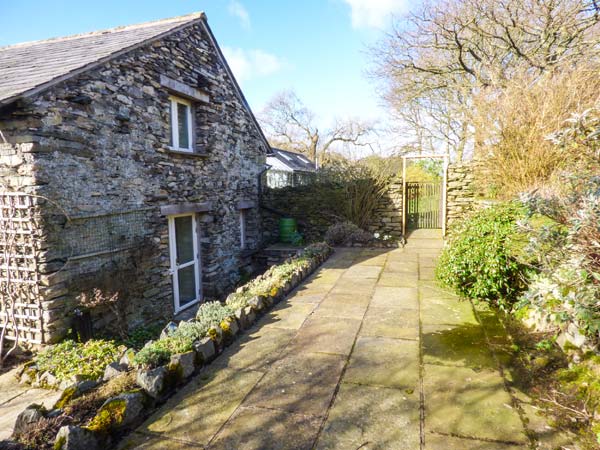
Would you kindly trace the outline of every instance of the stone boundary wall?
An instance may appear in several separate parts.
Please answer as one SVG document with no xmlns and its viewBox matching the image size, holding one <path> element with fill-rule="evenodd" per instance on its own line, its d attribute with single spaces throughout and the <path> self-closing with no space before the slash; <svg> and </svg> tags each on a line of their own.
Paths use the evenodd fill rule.
<svg viewBox="0 0 600 450">
<path fill-rule="evenodd" d="M 308 242 L 321 240 L 329 227 L 336 223 L 344 221 L 343 215 L 339 208 L 343 200 L 338 197 L 345 194 L 340 190 L 330 192 L 332 199 L 315 199 L 316 194 L 310 184 L 299 186 L 288 186 L 280 188 L 263 188 L 261 203 L 261 210 L 263 230 L 263 241 L 269 243 L 277 242 L 279 238 L 278 221 L 281 216 L 278 212 L 297 220 L 299 231 Z M 402 179 L 395 179 L 390 185 L 388 190 L 379 201 L 371 222 L 367 228 L 369 232 L 390 235 L 394 238 L 400 238 L 402 234 Z M 320 197 L 327 196 L 326 192 L 320 193 Z"/>
<path fill-rule="evenodd" d="M 263 188 L 262 204 L 269 208 L 261 211 L 263 223 L 263 237 L 266 242 L 274 242 L 278 240 L 278 220 L 280 216 L 271 209 L 279 211 L 297 219 L 300 231 L 308 239 L 315 239 L 322 238 L 328 227 L 340 220 L 333 207 L 327 210 L 320 210 L 315 208 L 314 196 L 309 186 L 305 186 L 278 188 Z M 447 178 L 446 224 L 449 231 L 452 227 L 453 223 L 475 208 L 479 202 L 474 173 L 480 163 L 476 161 L 449 163 Z M 399 176 L 390 183 L 388 191 L 379 201 L 367 231 L 384 235 L 391 235 L 394 239 L 402 236 L 403 196 L 403 185 L 402 180 Z M 301 196 L 314 200 L 308 201 L 302 201 Z"/>
<path fill-rule="evenodd" d="M 475 208 L 477 203 L 477 190 L 475 184 L 475 178 L 474 171 L 480 163 L 473 161 L 463 162 L 452 163 L 448 166 L 447 185 L 447 194 L 446 215 L 447 230 L 451 230 L 453 223 Z"/>
<path fill-rule="evenodd" d="M 370 224 L 367 231 L 374 233 L 378 233 L 381 235 L 390 235 L 394 238 L 402 238 L 403 195 L 403 183 L 401 178 L 396 178 L 391 182 L 385 195 L 379 201 Z"/>
<path fill-rule="evenodd" d="M 288 186 L 277 188 L 262 187 L 261 202 L 262 235 L 264 243 L 273 243 L 279 241 L 279 230 L 278 225 L 279 219 L 283 216 L 296 219 L 299 232 L 303 235 L 305 242 L 320 241 L 329 227 L 335 223 L 343 221 L 341 213 L 337 208 L 342 203 L 334 197 L 340 193 L 332 189 L 329 193 L 323 192 L 316 193 L 314 187 L 310 185 Z M 315 198 L 318 194 L 319 198 Z"/>
</svg>

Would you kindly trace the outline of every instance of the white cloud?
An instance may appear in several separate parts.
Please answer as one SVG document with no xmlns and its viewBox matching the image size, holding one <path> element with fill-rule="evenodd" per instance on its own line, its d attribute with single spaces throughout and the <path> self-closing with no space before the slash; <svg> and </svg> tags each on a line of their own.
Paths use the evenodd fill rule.
<svg viewBox="0 0 600 450">
<path fill-rule="evenodd" d="M 409 4 L 409 0 L 343 0 L 351 7 L 351 14 L 352 24 L 354 28 L 365 28 L 369 27 L 376 28 L 385 28 L 391 14 L 399 14 L 405 12 L 408 8 Z"/>
<path fill-rule="evenodd" d="M 223 47 L 222 51 L 236 78 L 240 83 L 253 78 L 270 75 L 279 71 L 283 68 L 283 63 L 278 57 L 274 55 L 259 49 L 246 50 L 239 48 Z"/>
<path fill-rule="evenodd" d="M 236 0 L 231 0 L 228 6 L 228 10 L 230 14 L 238 18 L 243 28 L 250 29 L 251 25 L 250 17 L 248 12 L 243 4 L 242 4 Z"/>
</svg>

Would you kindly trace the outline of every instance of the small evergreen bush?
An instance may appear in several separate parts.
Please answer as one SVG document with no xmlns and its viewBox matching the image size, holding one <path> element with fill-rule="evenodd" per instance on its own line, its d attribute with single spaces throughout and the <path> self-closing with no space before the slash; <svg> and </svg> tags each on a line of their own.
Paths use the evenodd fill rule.
<svg viewBox="0 0 600 450">
<path fill-rule="evenodd" d="M 171 335 L 166 337 L 150 342 L 135 355 L 133 363 L 137 366 L 142 366 L 152 368 L 168 363 L 171 356 L 180 353 L 184 353 L 192 350 L 194 341 L 191 337 Z"/>
<path fill-rule="evenodd" d="M 325 240 L 329 245 L 336 246 L 351 244 L 355 242 L 360 243 L 366 243 L 374 239 L 374 236 L 360 228 L 352 222 L 347 221 L 343 222 L 337 223 L 329 227 L 325 235 Z"/>
<path fill-rule="evenodd" d="M 204 337 L 208 336 L 209 329 L 218 327 L 221 322 L 233 315 L 233 310 L 227 306 L 223 305 L 219 302 L 209 302 L 200 305 L 194 321 L 182 322 L 178 328 L 167 336 L 150 343 L 140 350 L 134 357 L 134 362 L 137 366 L 156 367 L 169 362 L 171 356 L 180 353 L 184 353 L 192 350 L 194 342 Z"/>
<path fill-rule="evenodd" d="M 589 178 L 580 177 L 572 183 L 569 195 L 546 198 L 534 193 L 525 198 L 527 205 L 534 214 L 544 211 L 562 224 L 544 228 L 546 233 L 536 233 L 529 231 L 529 244 L 527 248 L 533 254 L 541 255 L 540 262 L 536 268 L 538 273 L 531 276 L 531 282 L 514 308 L 520 315 L 533 311 L 540 313 L 557 330 L 572 324 L 576 325 L 579 331 L 596 343 L 600 338 L 600 179 L 595 176 Z"/>
<path fill-rule="evenodd" d="M 471 298 L 495 301 L 500 306 L 504 306 L 524 287 L 525 269 L 510 253 L 510 243 L 517 231 L 517 221 L 525 216 L 525 209 L 518 203 L 506 203 L 494 205 L 476 212 L 465 219 L 454 229 L 447 246 L 442 253 L 436 271 L 436 276 L 442 283 L 456 291 L 459 295 Z"/>
<path fill-rule="evenodd" d="M 224 305 L 217 301 L 204 303 L 200 306 L 197 312 L 195 321 L 205 323 L 210 326 L 212 323 L 217 325 L 224 319 L 233 315 L 233 312 L 228 306 Z"/>
<path fill-rule="evenodd" d="M 147 341 L 155 339 L 159 337 L 163 327 L 160 323 L 154 323 L 156 324 L 138 326 L 132 330 L 127 333 L 127 338 L 123 342 L 128 348 L 132 348 L 138 350 L 142 348 Z"/>
<path fill-rule="evenodd" d="M 106 366 L 112 362 L 117 361 L 124 349 L 113 341 L 109 340 L 95 339 L 83 343 L 79 343 L 72 340 L 66 340 L 60 343 L 47 348 L 39 352 L 34 360 L 40 373 L 47 371 L 54 375 L 59 381 L 69 380 L 77 374 L 89 379 L 96 379 L 102 376 Z"/>
</svg>

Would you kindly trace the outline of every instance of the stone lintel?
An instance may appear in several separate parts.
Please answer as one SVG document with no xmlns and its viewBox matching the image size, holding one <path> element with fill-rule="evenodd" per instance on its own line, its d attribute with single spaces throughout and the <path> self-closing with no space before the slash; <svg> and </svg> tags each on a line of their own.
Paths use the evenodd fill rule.
<svg viewBox="0 0 600 450">
<path fill-rule="evenodd" d="M 198 89 L 180 82 L 172 79 L 161 74 L 160 79 L 160 84 L 167 89 L 172 92 L 188 99 L 205 103 L 209 103 L 209 96 L 204 92 Z"/>
<path fill-rule="evenodd" d="M 168 205 L 162 206 L 160 210 L 162 215 L 168 216 L 169 215 L 176 215 L 190 213 L 199 213 L 206 212 L 210 211 L 211 207 L 211 202 L 203 202 L 201 203 L 184 203 Z"/>
<path fill-rule="evenodd" d="M 237 207 L 239 210 L 255 208 L 256 206 L 256 202 L 252 200 L 240 200 L 237 205 Z"/>
<path fill-rule="evenodd" d="M 174 150 L 170 148 L 168 148 L 166 152 L 169 154 L 171 154 L 179 156 L 195 158 L 204 158 L 210 155 L 205 150 L 199 151 L 186 151 Z"/>
</svg>

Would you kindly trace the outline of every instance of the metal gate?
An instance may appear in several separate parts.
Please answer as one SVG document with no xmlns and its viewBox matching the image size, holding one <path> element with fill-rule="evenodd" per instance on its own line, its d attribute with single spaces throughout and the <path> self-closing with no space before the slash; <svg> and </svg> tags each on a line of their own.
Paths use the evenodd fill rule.
<svg viewBox="0 0 600 450">
<path fill-rule="evenodd" d="M 407 229 L 411 230 L 418 229 L 432 229 L 441 228 L 442 222 L 442 205 L 441 186 L 439 183 L 417 182 L 406 182 L 406 197 Z"/>
</svg>

